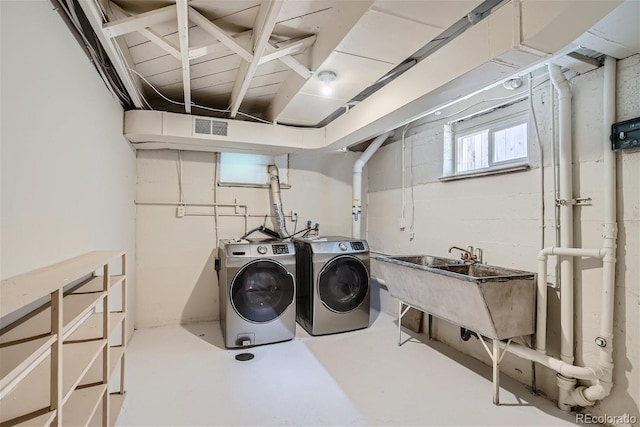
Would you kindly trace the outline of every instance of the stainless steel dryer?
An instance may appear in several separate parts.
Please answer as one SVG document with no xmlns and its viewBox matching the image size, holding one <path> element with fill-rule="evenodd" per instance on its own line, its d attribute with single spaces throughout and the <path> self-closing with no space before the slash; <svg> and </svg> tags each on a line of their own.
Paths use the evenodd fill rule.
<svg viewBox="0 0 640 427">
<path fill-rule="evenodd" d="M 365 240 L 336 236 L 330 237 L 295 239 L 297 265 L 296 270 L 297 282 L 296 317 L 299 324 L 312 335 L 322 335 L 349 331 L 368 327 L 370 311 L 370 295 L 369 284 L 370 272 L 369 247 Z"/>
<path fill-rule="evenodd" d="M 221 326 L 226 348 L 251 346 L 290 340 L 295 337 L 295 249 L 293 243 L 274 240 L 254 241 L 237 241 L 221 240 L 219 246 L 219 276 Z"/>
</svg>

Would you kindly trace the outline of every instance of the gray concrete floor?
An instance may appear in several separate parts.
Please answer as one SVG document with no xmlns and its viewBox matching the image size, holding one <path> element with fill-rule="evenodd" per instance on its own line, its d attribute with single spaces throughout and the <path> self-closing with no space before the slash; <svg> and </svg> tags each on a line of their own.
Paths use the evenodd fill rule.
<svg viewBox="0 0 640 427">
<path fill-rule="evenodd" d="M 127 395 L 117 425 L 174 426 L 346 426 L 367 425 L 390 426 L 462 425 L 485 426 L 560 426 L 573 424 L 574 416 L 562 413 L 550 401 L 531 395 L 525 387 L 503 375 L 501 379 L 501 406 L 492 405 L 491 368 L 438 342 L 425 343 L 406 335 L 402 346 L 397 346 L 397 323 L 388 315 L 375 313 L 376 319 L 369 329 L 328 336 L 311 337 L 298 325 L 296 338 L 292 341 L 256 347 L 249 350 L 256 358 L 247 362 L 235 361 L 235 355 L 247 350 L 224 350 L 219 322 L 207 322 L 136 330 L 127 351 Z"/>
</svg>

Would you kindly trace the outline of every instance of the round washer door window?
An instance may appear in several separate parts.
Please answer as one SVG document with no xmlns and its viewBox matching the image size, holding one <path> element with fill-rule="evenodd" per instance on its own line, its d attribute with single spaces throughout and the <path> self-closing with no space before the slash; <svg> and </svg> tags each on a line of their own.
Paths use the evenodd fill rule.
<svg viewBox="0 0 640 427">
<path fill-rule="evenodd" d="M 232 303 L 237 313 L 246 320 L 258 323 L 268 322 L 277 318 L 293 303 L 295 292 L 295 285 L 293 275 L 280 264 L 274 261 L 260 260 L 247 264 L 237 273 L 232 282 L 231 289 L 231 297 Z"/>
<path fill-rule="evenodd" d="M 324 305 L 336 312 L 348 312 L 358 307 L 366 297 L 369 285 L 369 275 L 367 270 L 363 263 L 355 257 L 349 256 L 340 256 L 327 263 L 320 273 L 318 286 L 320 298 Z"/>
</svg>

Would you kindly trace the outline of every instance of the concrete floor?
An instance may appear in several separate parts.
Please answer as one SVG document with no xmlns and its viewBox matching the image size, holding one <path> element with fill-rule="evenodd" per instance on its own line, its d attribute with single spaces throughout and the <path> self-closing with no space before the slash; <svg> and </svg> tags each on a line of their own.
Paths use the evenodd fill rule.
<svg viewBox="0 0 640 427">
<path fill-rule="evenodd" d="M 436 342 L 423 343 L 414 338 L 406 340 L 401 347 L 397 347 L 397 327 L 394 319 L 385 314 L 376 314 L 377 318 L 371 327 L 364 330 L 322 337 L 311 337 L 299 326 L 294 341 L 250 348 L 256 358 L 247 362 L 236 361 L 233 356 L 244 351 L 224 349 L 218 321 L 136 330 L 127 351 L 127 395 L 117 425 L 174 426 L 345 426 L 368 425 L 391 426 L 455 425 L 552 426 L 573 425 L 574 416 L 561 413 L 551 402 L 531 395 L 524 386 L 502 375 L 501 406 L 492 405 L 491 368 Z"/>
</svg>

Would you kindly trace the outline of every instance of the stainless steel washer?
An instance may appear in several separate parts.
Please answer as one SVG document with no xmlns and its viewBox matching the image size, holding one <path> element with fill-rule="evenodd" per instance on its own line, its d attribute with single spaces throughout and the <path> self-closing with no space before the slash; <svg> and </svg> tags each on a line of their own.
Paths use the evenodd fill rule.
<svg viewBox="0 0 640 427">
<path fill-rule="evenodd" d="M 296 317 L 299 324 L 312 335 L 322 335 L 349 331 L 368 327 L 370 311 L 370 287 L 369 282 L 370 272 L 369 247 L 365 240 L 336 236 L 315 238 L 295 239 L 297 265 L 296 269 L 297 283 Z"/>
<path fill-rule="evenodd" d="M 219 253 L 220 266 L 219 270 L 220 308 L 221 325 L 226 348 L 234 348 L 265 344 L 294 339 L 295 333 L 295 248 L 293 243 L 274 240 L 254 241 L 238 241 L 220 240 Z"/>
</svg>

